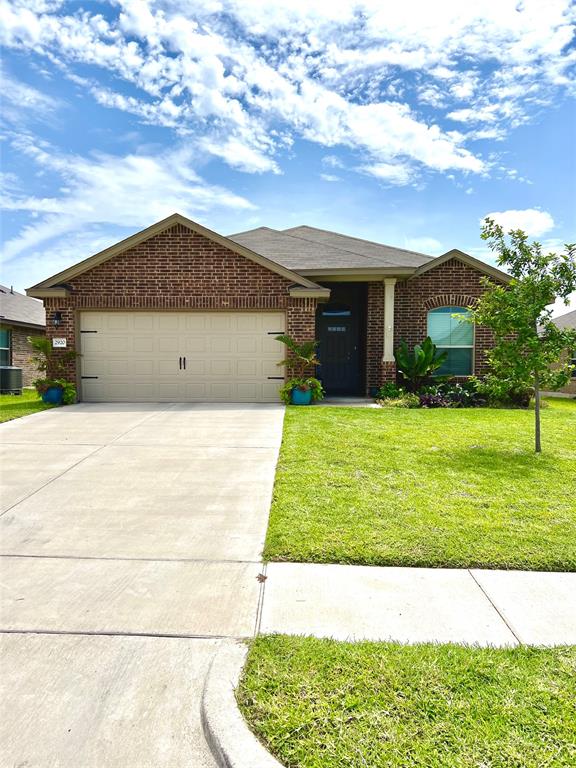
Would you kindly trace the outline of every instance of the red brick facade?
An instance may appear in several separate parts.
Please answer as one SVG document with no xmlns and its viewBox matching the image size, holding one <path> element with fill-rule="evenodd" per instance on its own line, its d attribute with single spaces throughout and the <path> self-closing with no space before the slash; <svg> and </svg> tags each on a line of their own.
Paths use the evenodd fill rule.
<svg viewBox="0 0 576 768">
<path fill-rule="evenodd" d="M 47 315 L 47 331 L 50 336 L 66 336 L 69 349 L 77 347 L 78 311 L 103 309 L 162 310 L 278 310 L 286 312 L 286 331 L 300 341 L 316 337 L 315 320 L 317 300 L 309 298 L 290 298 L 290 280 L 192 231 L 184 225 L 177 224 L 68 281 L 70 294 L 66 299 L 49 298 L 45 300 Z M 448 305 L 469 306 L 483 293 L 480 272 L 456 259 L 451 259 L 416 278 L 399 280 L 395 287 L 395 327 L 394 348 L 402 338 L 411 346 L 423 340 L 427 334 L 427 313 L 431 308 Z M 384 329 L 384 285 L 380 280 L 367 284 L 366 328 L 366 387 L 368 392 L 395 377 L 395 365 L 391 362 L 383 363 Z M 485 372 L 485 352 L 491 344 L 489 331 L 482 328 L 475 328 L 475 373 Z M 56 328 L 50 323 L 55 310 L 62 314 L 62 325 Z M 77 380 L 76 362 L 69 365 L 69 379 Z"/>
<path fill-rule="evenodd" d="M 286 312 L 288 333 L 301 340 L 314 338 L 316 300 L 308 298 L 290 298 L 289 291 L 292 281 L 191 231 L 188 227 L 178 224 L 68 281 L 70 295 L 64 299 L 49 297 L 46 301 L 48 335 L 67 337 L 68 349 L 78 348 L 78 311 L 91 309 L 156 310 L 278 310 Z M 62 323 L 57 329 L 50 324 L 54 311 L 62 312 Z M 76 362 L 69 365 L 69 379 L 77 380 Z"/>
<path fill-rule="evenodd" d="M 451 259 L 415 278 L 397 282 L 395 294 L 395 349 L 402 338 L 411 346 L 423 340 L 427 334 L 427 314 L 430 309 L 442 306 L 472 306 L 485 290 L 482 284 L 483 274 L 457 259 Z M 478 325 L 475 329 L 475 350 L 474 373 L 481 374 L 486 372 L 485 354 L 492 344 L 492 338 L 489 330 Z"/>
</svg>

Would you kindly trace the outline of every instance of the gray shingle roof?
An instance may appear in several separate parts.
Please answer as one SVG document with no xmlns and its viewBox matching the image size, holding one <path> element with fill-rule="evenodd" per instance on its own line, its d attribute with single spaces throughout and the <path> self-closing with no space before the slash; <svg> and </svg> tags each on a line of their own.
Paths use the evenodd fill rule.
<svg viewBox="0 0 576 768">
<path fill-rule="evenodd" d="M 300 226 L 281 231 L 263 227 L 229 236 L 230 239 L 294 271 L 319 269 L 362 268 L 388 268 L 401 267 L 415 268 L 431 261 L 433 257 L 418 253 L 328 231 L 306 226 Z"/>
<path fill-rule="evenodd" d="M 576 309 L 569 312 L 553 319 L 554 324 L 563 329 L 576 329 Z"/>
<path fill-rule="evenodd" d="M 12 292 L 10 288 L 5 286 L 0 285 L 0 320 L 7 323 L 12 322 L 19 325 L 40 326 L 45 326 L 46 322 L 45 310 L 42 301 L 38 300 L 16 292 Z"/>
</svg>

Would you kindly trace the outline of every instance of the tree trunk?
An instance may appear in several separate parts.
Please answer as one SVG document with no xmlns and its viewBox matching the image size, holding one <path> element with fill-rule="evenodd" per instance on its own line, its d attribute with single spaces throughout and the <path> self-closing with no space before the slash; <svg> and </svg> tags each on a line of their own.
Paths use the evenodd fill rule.
<svg viewBox="0 0 576 768">
<path fill-rule="evenodd" d="M 540 412 L 540 399 L 539 376 L 536 372 L 534 378 L 535 400 L 535 453 L 541 453 L 541 435 Z"/>
</svg>

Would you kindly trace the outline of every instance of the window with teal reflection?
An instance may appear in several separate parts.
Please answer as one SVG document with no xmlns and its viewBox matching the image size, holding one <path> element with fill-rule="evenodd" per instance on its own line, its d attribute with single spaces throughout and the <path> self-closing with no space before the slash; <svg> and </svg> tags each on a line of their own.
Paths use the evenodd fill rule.
<svg viewBox="0 0 576 768">
<path fill-rule="evenodd" d="M 10 347 L 11 337 L 10 330 L 6 329 L 0 329 L 0 366 L 9 366 L 11 363 L 10 357 L 11 359 Z"/>
<path fill-rule="evenodd" d="M 473 371 L 474 343 L 474 328 L 472 324 L 452 316 L 456 314 L 469 316 L 470 312 L 465 307 L 447 306 L 431 310 L 428 314 L 428 334 L 439 350 L 448 352 L 447 358 L 441 367 L 436 371 L 436 375 L 469 376 Z"/>
</svg>

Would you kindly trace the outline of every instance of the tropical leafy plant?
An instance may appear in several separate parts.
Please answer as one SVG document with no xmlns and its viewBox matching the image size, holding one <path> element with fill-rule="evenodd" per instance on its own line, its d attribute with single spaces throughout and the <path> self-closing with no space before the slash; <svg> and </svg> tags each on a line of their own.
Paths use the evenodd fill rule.
<svg viewBox="0 0 576 768">
<path fill-rule="evenodd" d="M 293 372 L 295 377 L 302 379 L 306 378 L 306 374 L 311 372 L 311 369 L 321 364 L 316 355 L 316 349 L 319 342 L 313 340 L 305 341 L 301 343 L 296 342 L 292 337 L 286 334 L 276 336 L 276 340 L 282 342 L 286 347 L 289 355 L 277 365 L 281 366 L 285 366 Z"/>
<path fill-rule="evenodd" d="M 67 372 L 68 364 L 78 356 L 77 352 L 71 349 L 61 350 L 53 350 L 51 339 L 45 336 L 32 336 L 27 338 L 33 349 L 31 360 L 40 372 L 49 372 L 56 378 L 62 378 Z"/>
<path fill-rule="evenodd" d="M 285 404 L 290 404 L 291 400 L 291 396 L 293 389 L 298 389 L 302 391 L 312 391 L 312 402 L 315 402 L 324 398 L 324 390 L 319 380 L 314 377 L 290 378 L 280 389 L 280 397 Z"/>
<path fill-rule="evenodd" d="M 441 366 L 447 358 L 447 352 L 439 352 L 428 335 L 421 344 L 416 344 L 411 352 L 405 341 L 401 341 L 394 354 L 398 372 L 405 381 L 409 390 L 417 393 L 425 383 L 429 382 L 434 374 Z"/>
</svg>

